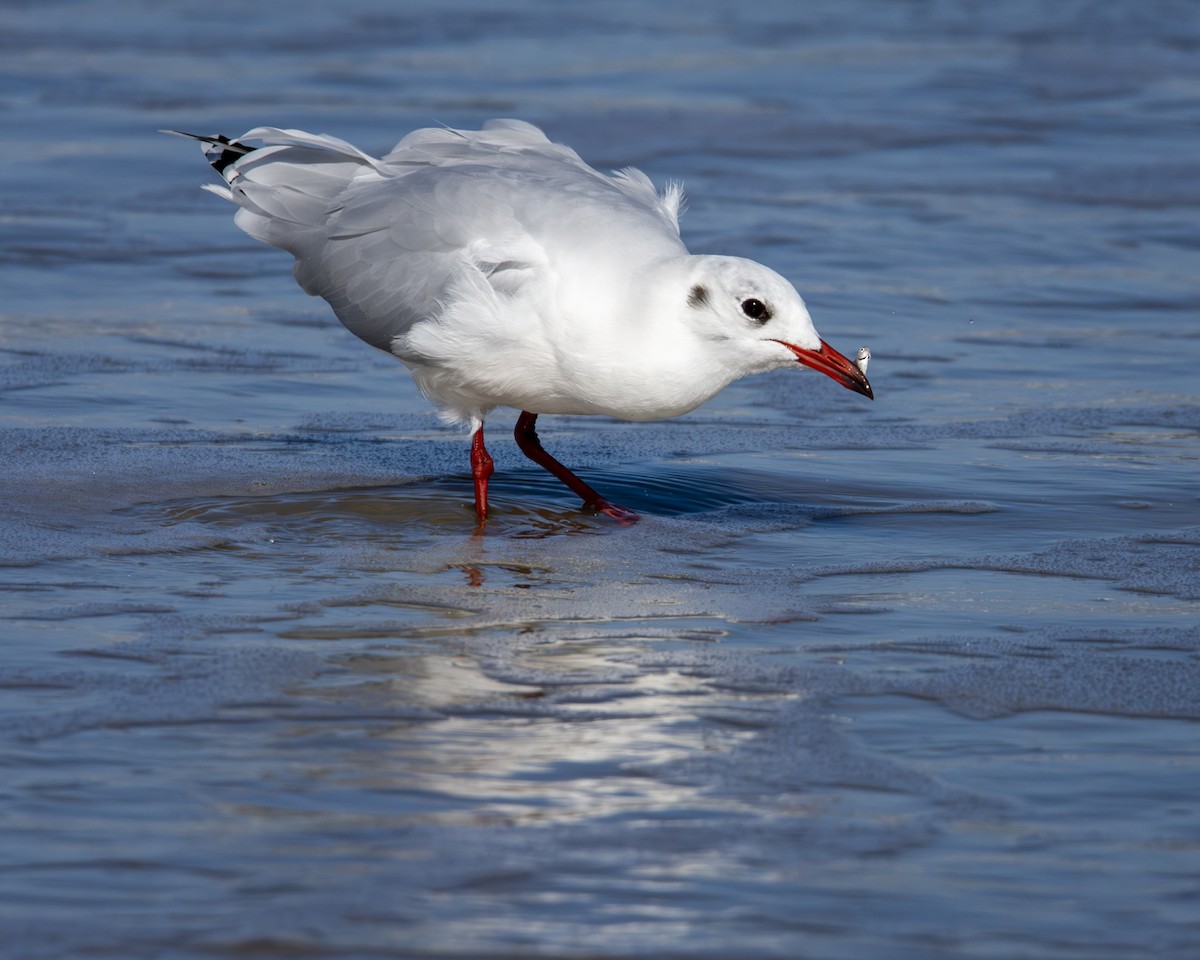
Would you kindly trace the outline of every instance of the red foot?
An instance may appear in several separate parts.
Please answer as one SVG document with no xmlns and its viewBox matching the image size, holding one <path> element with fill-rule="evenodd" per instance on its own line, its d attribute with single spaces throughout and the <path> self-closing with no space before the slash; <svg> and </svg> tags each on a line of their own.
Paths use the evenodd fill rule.
<svg viewBox="0 0 1200 960">
<path fill-rule="evenodd" d="M 551 473 L 583 500 L 584 507 L 604 514 L 622 525 L 629 525 L 638 521 L 638 515 L 630 510 L 613 504 L 602 497 L 592 488 L 556 459 L 544 450 L 537 436 L 535 426 L 537 415 L 524 410 L 519 418 L 514 430 L 514 436 L 519 447 L 528 458 Z"/>
<path fill-rule="evenodd" d="M 488 492 L 488 482 L 494 470 L 494 464 L 484 445 L 484 439 L 482 425 L 472 438 L 471 459 L 475 491 L 475 505 L 478 523 L 482 524 L 487 518 Z"/>
<path fill-rule="evenodd" d="M 590 509 L 609 517 L 622 526 L 630 526 L 640 521 L 640 516 L 633 511 L 600 498 L 584 505 L 586 509 Z"/>
</svg>

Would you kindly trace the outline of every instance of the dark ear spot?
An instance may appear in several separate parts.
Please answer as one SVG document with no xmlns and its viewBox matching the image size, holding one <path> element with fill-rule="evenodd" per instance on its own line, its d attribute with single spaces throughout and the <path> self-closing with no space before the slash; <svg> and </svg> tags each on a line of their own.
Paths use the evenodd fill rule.
<svg viewBox="0 0 1200 960">
<path fill-rule="evenodd" d="M 688 305 L 693 308 L 699 308 L 704 306 L 708 303 L 709 297 L 707 288 L 698 284 L 692 287 L 689 293 L 688 300 Z"/>
</svg>

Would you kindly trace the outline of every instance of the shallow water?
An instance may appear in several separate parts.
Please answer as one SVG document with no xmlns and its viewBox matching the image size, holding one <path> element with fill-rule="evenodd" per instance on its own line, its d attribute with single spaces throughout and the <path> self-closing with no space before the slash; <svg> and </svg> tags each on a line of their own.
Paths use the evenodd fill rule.
<svg viewBox="0 0 1200 960">
<path fill-rule="evenodd" d="M 1191 957 L 1200 946 L 1200 547 L 1197 242 L 1200 171 L 1200 12 L 1191 4 L 892 3 L 580 5 L 352 2 L 275 11 L 222 2 L 9 4 L 0 11 L 0 107 L 9 155 L 0 169 L 0 442 L 0 636 L 0 935 L 19 958 L 400 957 Z M 261 123 L 329 131 L 377 151 L 431 121 L 468 127 L 496 114 L 532 119 L 601 168 L 633 164 L 690 190 L 684 235 L 694 250 L 751 255 L 796 279 L 825 338 L 846 353 L 870 343 L 876 403 L 791 371 L 740 382 L 693 415 L 654 425 L 549 417 L 538 424 L 546 446 L 644 521 L 624 528 L 581 512 L 564 488 L 519 456 L 502 413 L 492 420 L 494 518 L 481 533 L 472 524 L 466 437 L 439 424 L 396 363 L 362 346 L 292 284 L 287 257 L 242 237 L 222 203 L 196 189 L 208 174 L 194 148 L 153 132 L 161 126 L 234 133 Z"/>
</svg>

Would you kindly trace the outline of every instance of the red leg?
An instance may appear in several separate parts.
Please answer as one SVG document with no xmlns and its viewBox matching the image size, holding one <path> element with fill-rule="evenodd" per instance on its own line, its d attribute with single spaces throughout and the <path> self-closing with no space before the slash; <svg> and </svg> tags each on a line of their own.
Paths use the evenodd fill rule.
<svg viewBox="0 0 1200 960">
<path fill-rule="evenodd" d="M 522 452 L 530 459 L 551 473 L 582 499 L 585 507 L 604 514 L 623 524 L 631 524 L 639 519 L 637 514 L 608 501 L 561 463 L 544 450 L 536 434 L 535 425 L 537 414 L 526 412 L 521 413 L 514 430 L 514 437 Z"/>
<path fill-rule="evenodd" d="M 484 445 L 483 429 L 482 424 L 472 437 L 471 454 L 471 460 L 475 491 L 475 504 L 478 521 L 483 523 L 487 518 L 487 498 L 488 482 L 494 470 L 493 459 L 488 453 Z"/>
</svg>

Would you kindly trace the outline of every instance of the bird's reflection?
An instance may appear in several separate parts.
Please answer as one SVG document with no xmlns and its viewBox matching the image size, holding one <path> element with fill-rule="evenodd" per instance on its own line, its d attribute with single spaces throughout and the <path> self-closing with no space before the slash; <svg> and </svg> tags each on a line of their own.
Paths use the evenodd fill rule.
<svg viewBox="0 0 1200 960">
<path fill-rule="evenodd" d="M 535 632 L 524 634 L 524 643 L 507 636 L 494 642 L 426 642 L 385 646 L 350 657 L 344 664 L 352 674 L 322 693 L 336 705 L 340 726 L 361 718 L 363 735 L 373 746 L 362 751 L 355 778 L 364 789 L 443 798 L 444 803 L 422 804 L 422 818 L 450 823 L 465 815 L 464 800 L 472 818 L 501 818 L 514 822 L 593 818 L 637 810 L 684 809 L 699 802 L 695 787 L 658 777 L 653 772 L 672 762 L 727 746 L 751 733 L 741 728 L 721 729 L 698 723 L 698 713 L 717 699 L 706 679 L 667 667 L 648 668 L 632 663 L 644 650 L 645 639 L 597 637 L 568 640 L 547 638 Z M 378 751 L 381 740 L 389 745 L 384 755 Z"/>
</svg>

